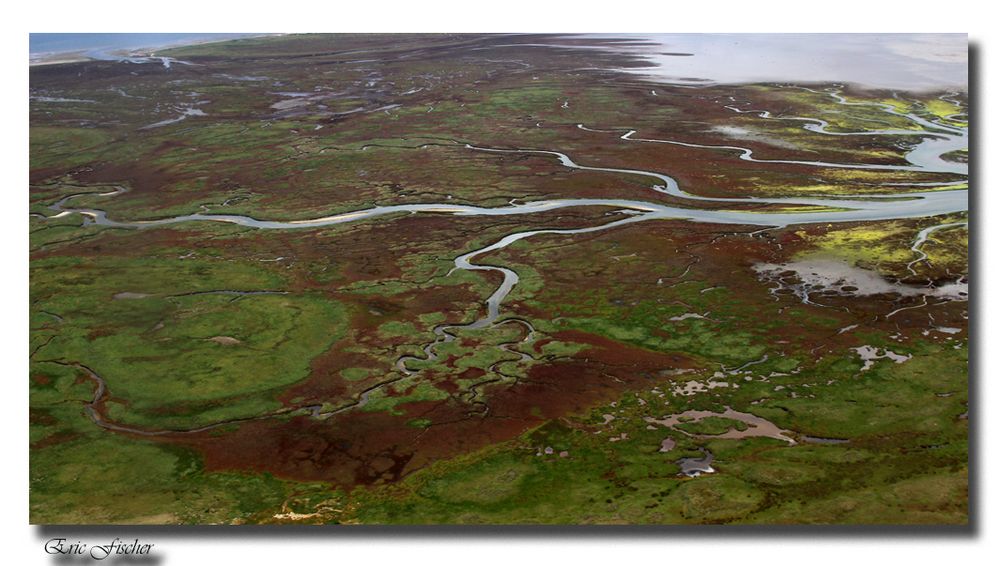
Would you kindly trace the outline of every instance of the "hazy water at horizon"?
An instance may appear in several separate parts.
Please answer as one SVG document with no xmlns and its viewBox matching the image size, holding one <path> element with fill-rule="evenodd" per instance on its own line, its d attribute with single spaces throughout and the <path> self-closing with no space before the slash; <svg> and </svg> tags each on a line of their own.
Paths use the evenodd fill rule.
<svg viewBox="0 0 1000 566">
<path fill-rule="evenodd" d="M 968 89 L 968 38 L 966 34 L 779 34 L 757 33 L 735 34 L 627 34 L 584 34 L 594 38 L 618 38 L 644 44 L 616 45 L 609 48 L 637 55 L 651 63 L 649 68 L 631 68 L 624 71 L 657 81 L 680 84 L 779 82 L 810 83 L 852 83 L 875 88 L 910 90 Z M 33 33 L 29 35 L 30 56 L 70 52 L 105 52 L 165 47 L 201 41 L 234 39 L 259 34 L 243 33 Z"/>
<path fill-rule="evenodd" d="M 629 69 L 625 71 L 655 80 L 682 84 L 778 82 L 811 83 L 851 83 L 876 88 L 911 90 L 968 89 L 968 34 L 805 34 L 692 34 L 586 34 L 596 38 L 619 38 L 634 41 L 646 41 L 646 45 L 621 45 L 612 48 L 636 54 L 649 61 L 653 67 Z"/>
<path fill-rule="evenodd" d="M 33 56 L 45 54 L 66 53 L 84 51 L 91 52 L 95 51 L 102 52 L 148 48 L 159 48 L 201 41 L 234 39 L 256 34 L 240 33 L 30 33 L 29 38 L 29 54 Z"/>
</svg>

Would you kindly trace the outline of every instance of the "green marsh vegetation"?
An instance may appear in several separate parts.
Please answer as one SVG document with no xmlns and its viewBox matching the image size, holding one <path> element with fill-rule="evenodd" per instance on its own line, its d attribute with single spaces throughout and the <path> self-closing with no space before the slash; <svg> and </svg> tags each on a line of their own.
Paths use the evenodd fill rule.
<svg viewBox="0 0 1000 566">
<path fill-rule="evenodd" d="M 906 284 L 949 283 L 968 273 L 968 229 L 932 231 L 918 254 L 910 248 L 921 229 L 968 220 L 966 215 L 767 230 L 660 220 L 592 234 L 536 236 L 476 260 L 516 270 L 521 279 L 502 306 L 500 320 L 528 320 L 534 331 L 514 321 L 480 330 L 455 328 L 455 339 L 435 345 L 436 359 L 422 360 L 438 326 L 468 324 L 485 314 L 483 302 L 500 282 L 498 273 L 452 270 L 456 256 L 528 228 L 578 228 L 621 218 L 613 210 L 567 209 L 515 218 L 404 214 L 320 229 L 272 231 L 194 222 L 134 231 L 94 225 L 78 213 L 31 220 L 30 365 L 31 521 L 39 523 L 837 523 L 966 523 L 968 518 L 967 309 L 964 301 L 829 293 L 808 304 L 759 278 L 753 267 L 825 256 Z M 903 164 L 911 136 L 821 136 L 782 116 L 820 117 L 837 133 L 879 128 L 917 131 L 914 123 L 871 106 L 842 106 L 829 95 L 775 85 L 671 89 L 584 71 L 585 66 L 628 64 L 620 55 L 515 48 L 489 62 L 489 39 L 461 36 L 331 37 L 295 35 L 184 47 L 170 54 L 201 65 L 164 67 L 94 62 L 32 70 L 32 92 L 95 102 L 32 102 L 30 213 L 50 217 L 54 202 L 80 192 L 66 207 L 101 209 L 114 219 L 141 220 L 196 213 L 248 215 L 258 219 L 301 220 L 386 204 L 442 202 L 492 207 L 556 198 L 628 198 L 670 203 L 645 177 L 565 169 L 553 156 L 479 153 L 464 145 L 562 150 L 584 165 L 662 170 L 691 192 L 713 196 L 867 195 L 883 191 L 879 184 L 941 181 L 927 172 L 780 167 L 738 161 L 732 152 L 628 143 L 620 135 L 753 147 L 761 158 Z M 954 127 L 967 125 L 963 107 L 931 94 L 896 98 L 884 92 L 846 92 L 848 100 L 884 103 Z M 721 412 L 749 412 L 792 434 L 796 444 L 765 437 L 711 438 L 750 425 L 718 415 L 668 428 L 652 421 L 691 410 Z M 678 460 L 710 455 L 714 472 L 682 476 Z M 743 109 L 770 110 L 774 120 L 724 109 L 725 96 L 735 96 Z M 93 422 L 91 409 L 108 422 L 140 432 L 111 431 Z M 97 383 L 78 363 L 102 378 L 107 394 L 94 404 Z M 193 107 L 205 113 L 148 129 Z M 254 461 L 237 458 L 258 445 L 272 451 Z M 397 370 L 399 357 L 412 356 L 409 377 Z M 867 346 L 882 356 L 866 361 L 857 350 Z"/>
</svg>

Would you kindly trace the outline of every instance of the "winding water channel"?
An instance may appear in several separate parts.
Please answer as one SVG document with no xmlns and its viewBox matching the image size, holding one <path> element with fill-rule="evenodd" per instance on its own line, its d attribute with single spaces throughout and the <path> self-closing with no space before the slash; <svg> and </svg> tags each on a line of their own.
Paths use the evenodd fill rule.
<svg viewBox="0 0 1000 566">
<path fill-rule="evenodd" d="M 90 368 L 85 371 L 98 382 L 99 390 L 89 410 L 92 420 L 102 427 L 142 434 L 197 432 L 226 424 L 300 411 L 322 418 L 365 404 L 373 391 L 418 372 L 407 365 L 415 361 L 436 359 L 435 346 L 454 340 L 459 328 L 480 329 L 517 320 L 527 329 L 521 342 L 531 340 L 534 332 L 530 322 L 513 318 L 501 319 L 501 305 L 520 279 L 513 269 L 474 261 L 478 256 L 507 247 L 519 241 L 540 235 L 571 235 L 595 232 L 658 219 L 669 219 L 718 224 L 778 227 L 801 224 L 866 221 L 923 217 L 962 212 L 968 210 L 968 189 L 902 192 L 854 198 L 848 196 L 715 198 L 699 196 L 682 190 L 675 179 L 661 172 L 582 165 L 563 152 L 545 149 L 483 147 L 465 143 L 470 151 L 553 157 L 569 169 L 646 177 L 651 180 L 650 190 L 680 199 L 684 207 L 641 200 L 585 198 L 552 199 L 495 207 L 433 203 L 387 205 L 311 219 L 284 221 L 262 220 L 247 216 L 197 213 L 147 221 L 115 220 L 99 209 L 67 207 L 72 199 L 95 193 L 78 193 L 63 198 L 51 205 L 52 219 L 78 213 L 97 225 L 119 228 L 143 229 L 187 222 L 220 222 L 266 230 L 310 229 L 368 220 L 404 213 L 467 216 L 507 216 L 528 215 L 569 208 L 600 207 L 628 214 L 613 221 L 575 229 L 536 229 L 512 233 L 489 245 L 455 257 L 453 269 L 498 272 L 503 282 L 485 301 L 485 314 L 472 322 L 443 324 L 433 328 L 434 340 L 423 348 L 423 357 L 402 356 L 395 363 L 399 374 L 364 390 L 357 398 L 336 409 L 324 412 L 314 405 L 246 419 L 231 420 L 189 430 L 149 431 L 115 425 L 102 418 L 95 408 L 105 394 L 105 384 Z M 755 114 L 762 119 L 804 121 L 804 129 L 821 135 L 916 136 L 922 138 L 906 154 L 907 165 L 894 165 L 755 158 L 752 149 L 733 145 L 708 145 L 669 139 L 637 138 L 635 129 L 624 132 L 577 126 L 584 131 L 612 134 L 624 142 L 667 144 L 736 154 L 740 160 L 817 167 L 896 171 L 917 171 L 947 175 L 949 180 L 927 186 L 956 184 L 955 177 L 968 175 L 968 164 L 947 161 L 941 156 L 968 147 L 968 130 L 930 121 L 911 113 L 904 115 L 888 104 L 850 102 L 835 91 L 823 91 L 842 105 L 869 105 L 905 118 L 927 130 L 875 130 L 863 132 L 830 132 L 826 121 L 804 117 L 774 117 L 769 111 L 729 109 L 738 112 Z M 700 201 L 823 207 L 813 211 L 767 212 L 698 208 Z M 912 248 L 916 253 L 932 230 L 958 225 L 950 222 L 924 230 Z M 510 349 L 515 342 L 500 345 L 507 354 L 528 356 Z M 96 196 L 110 197 L 123 193 L 122 187 Z M 886 182 L 887 187 L 907 184 Z"/>
</svg>

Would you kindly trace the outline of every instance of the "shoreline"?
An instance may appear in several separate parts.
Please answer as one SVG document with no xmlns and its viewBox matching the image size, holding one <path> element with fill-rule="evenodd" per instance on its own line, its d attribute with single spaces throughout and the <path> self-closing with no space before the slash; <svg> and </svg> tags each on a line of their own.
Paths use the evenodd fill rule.
<svg viewBox="0 0 1000 566">
<path fill-rule="evenodd" d="M 284 35 L 277 33 L 249 33 L 238 37 L 216 38 L 209 38 L 182 40 L 165 44 L 128 48 L 114 49 L 106 51 L 91 49 L 81 49 L 49 52 L 29 53 L 29 67 L 63 64 L 103 60 L 89 55 L 91 53 L 105 53 L 111 55 L 123 57 L 153 57 L 157 52 L 182 47 L 225 42 L 243 39 Z"/>
</svg>

